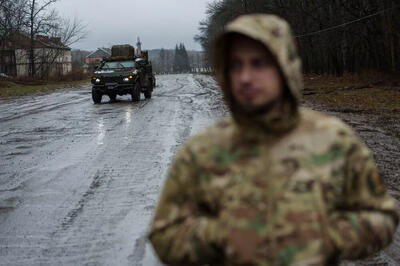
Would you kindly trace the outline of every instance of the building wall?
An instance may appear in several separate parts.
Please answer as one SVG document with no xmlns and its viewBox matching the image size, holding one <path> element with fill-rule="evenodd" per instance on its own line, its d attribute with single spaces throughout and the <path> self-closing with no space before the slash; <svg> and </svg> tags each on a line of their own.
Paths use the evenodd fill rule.
<svg viewBox="0 0 400 266">
<path fill-rule="evenodd" d="M 71 50 L 66 50 L 46 48 L 36 48 L 34 51 L 36 70 L 38 76 L 45 77 L 55 77 L 65 75 L 72 71 L 72 55 Z M 17 77 L 25 77 L 29 75 L 29 66 L 30 62 L 29 57 L 29 50 L 25 49 L 16 49 L 15 52 L 16 61 Z"/>
<path fill-rule="evenodd" d="M 15 50 L 16 63 L 17 75 L 19 77 L 25 77 L 29 75 L 29 55 L 28 50 L 22 49 L 19 49 Z"/>
</svg>

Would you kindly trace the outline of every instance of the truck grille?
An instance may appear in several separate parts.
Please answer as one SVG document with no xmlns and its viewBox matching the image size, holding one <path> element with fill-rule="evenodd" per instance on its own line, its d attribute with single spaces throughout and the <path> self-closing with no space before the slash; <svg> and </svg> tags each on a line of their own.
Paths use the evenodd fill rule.
<svg viewBox="0 0 400 266">
<path fill-rule="evenodd" d="M 104 77 L 100 79 L 102 80 L 101 81 L 103 84 L 108 83 L 123 83 L 123 77 Z"/>
</svg>

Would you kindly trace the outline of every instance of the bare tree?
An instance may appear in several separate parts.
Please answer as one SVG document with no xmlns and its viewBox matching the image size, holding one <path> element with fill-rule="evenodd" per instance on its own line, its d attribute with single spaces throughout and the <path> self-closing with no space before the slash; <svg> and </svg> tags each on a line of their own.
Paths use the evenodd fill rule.
<svg viewBox="0 0 400 266">
<path fill-rule="evenodd" d="M 20 30 L 24 26 L 25 20 L 25 8 L 26 0 L 0 0 L 0 36 L 1 40 L 5 40 L 13 33 Z"/>
<path fill-rule="evenodd" d="M 62 18 L 60 18 L 58 22 L 56 27 L 51 31 L 50 35 L 53 37 L 60 37 L 62 42 L 65 46 L 70 46 L 82 40 L 86 37 L 88 33 L 87 29 L 87 25 L 83 23 L 83 21 L 75 17 L 74 19 Z"/>
<path fill-rule="evenodd" d="M 53 26 L 48 34 L 50 38 L 53 42 L 60 49 L 53 49 L 42 55 L 43 57 L 41 61 L 46 63 L 41 65 L 41 72 L 43 76 L 48 76 L 51 68 L 55 65 L 57 59 L 64 54 L 65 50 L 64 49 L 80 41 L 85 38 L 88 33 L 86 25 L 79 19 L 75 18 L 73 20 L 69 19 L 58 18 L 58 22 Z"/>
<path fill-rule="evenodd" d="M 87 35 L 86 26 L 83 22 L 77 19 L 65 19 L 59 16 L 56 10 L 51 6 L 59 0 L 0 0 L 0 42 L 3 46 L 1 51 L 4 51 L 5 40 L 8 40 L 13 34 L 17 32 L 28 35 L 30 40 L 26 55 L 29 59 L 29 75 L 33 78 L 39 71 L 42 75 L 47 75 L 49 68 L 65 50 L 69 46 L 83 39 Z M 50 38 L 55 49 L 43 49 L 39 51 L 36 46 L 39 34 Z M 0 56 L 0 60 L 2 60 L 3 56 Z M 3 65 L 1 61 L 0 65 Z"/>
<path fill-rule="evenodd" d="M 59 0 L 45 0 L 41 1 L 37 0 L 25 0 L 27 4 L 28 29 L 30 38 L 29 57 L 30 66 L 29 71 L 30 76 L 34 77 L 39 71 L 43 77 L 48 75 L 51 68 L 59 56 L 66 50 L 62 49 L 82 40 L 87 35 L 86 26 L 81 21 L 76 18 L 72 19 L 73 20 L 60 17 L 56 10 L 50 7 Z M 52 40 L 57 49 L 52 49 L 46 52 L 35 54 L 35 41 L 38 35 L 45 35 Z M 38 58 L 42 64 L 37 65 Z"/>
<path fill-rule="evenodd" d="M 3 60 L 6 55 L 6 45 L 7 45 L 6 41 L 16 32 L 20 31 L 24 27 L 25 23 L 25 8 L 26 0 L 0 0 L 0 42 L 1 46 L 0 57 L 0 64 L 1 68 L 0 71 L 4 71 L 4 64 Z"/>
<path fill-rule="evenodd" d="M 39 2 L 39 0 L 27 0 L 28 27 L 29 31 L 30 38 L 29 57 L 30 65 L 29 69 L 29 73 L 32 77 L 36 75 L 36 66 L 35 43 L 35 39 L 37 35 L 41 34 L 45 34 L 53 29 L 57 28 L 57 23 L 59 19 L 58 15 L 54 9 L 49 11 L 50 6 L 58 0 L 47 0 L 43 2 Z"/>
</svg>

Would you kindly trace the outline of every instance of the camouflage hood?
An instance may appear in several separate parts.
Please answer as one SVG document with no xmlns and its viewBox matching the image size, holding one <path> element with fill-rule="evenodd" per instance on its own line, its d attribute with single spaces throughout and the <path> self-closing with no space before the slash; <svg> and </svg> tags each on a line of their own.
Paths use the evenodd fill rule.
<svg viewBox="0 0 400 266">
<path fill-rule="evenodd" d="M 295 42 L 290 27 L 287 22 L 274 15 L 257 14 L 241 16 L 226 26 L 225 30 L 219 37 L 215 43 L 214 52 L 214 63 L 218 82 L 222 89 L 227 103 L 237 124 L 248 128 L 253 128 L 258 127 L 258 129 L 276 132 L 288 130 L 294 126 L 298 119 L 298 106 L 301 99 L 303 86 L 301 60 L 297 53 Z M 242 112 L 236 105 L 232 94 L 228 74 L 227 58 L 229 43 L 229 35 L 233 33 L 238 33 L 258 41 L 265 45 L 270 51 L 277 61 L 285 83 L 285 96 L 282 110 L 277 111 L 250 117 Z"/>
</svg>

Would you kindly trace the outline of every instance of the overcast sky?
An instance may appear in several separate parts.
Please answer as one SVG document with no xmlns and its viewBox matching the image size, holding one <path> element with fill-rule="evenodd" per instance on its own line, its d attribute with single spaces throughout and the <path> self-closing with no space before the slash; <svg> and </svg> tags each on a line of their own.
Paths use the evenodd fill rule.
<svg viewBox="0 0 400 266">
<path fill-rule="evenodd" d="M 205 11 L 207 4 L 211 0 L 60 0 L 54 6 L 62 16 L 71 18 L 76 17 L 82 20 L 87 26 L 89 33 L 85 40 L 73 45 L 73 48 L 77 48 L 87 50 L 93 50 L 99 47 L 109 47 L 114 44 L 123 44 L 127 43 L 136 45 L 136 40 L 139 35 L 143 44 L 143 49 L 170 48 L 174 48 L 177 43 L 183 42 L 188 50 L 201 50 L 201 46 L 193 40 L 194 35 L 198 33 L 198 23 L 205 18 Z"/>
</svg>

